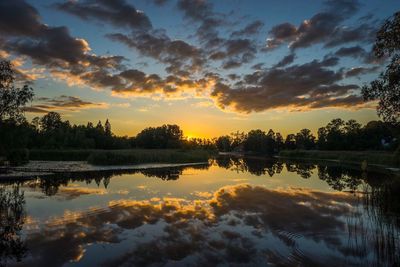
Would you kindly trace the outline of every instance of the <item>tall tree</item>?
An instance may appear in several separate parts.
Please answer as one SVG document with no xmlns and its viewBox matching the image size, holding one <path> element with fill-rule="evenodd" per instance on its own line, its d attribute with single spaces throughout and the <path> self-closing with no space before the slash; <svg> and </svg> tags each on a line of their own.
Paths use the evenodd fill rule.
<svg viewBox="0 0 400 267">
<path fill-rule="evenodd" d="M 15 82 L 15 71 L 9 61 L 0 61 L 0 122 L 7 120 L 15 122 L 19 122 L 23 121 L 24 117 L 23 116 L 24 108 L 28 102 L 32 101 L 34 94 L 33 89 L 26 85 L 21 88 L 16 88 L 14 84 Z"/>
<path fill-rule="evenodd" d="M 379 116 L 385 121 L 393 123 L 400 123 L 400 12 L 396 12 L 393 16 L 386 20 L 378 32 L 373 50 L 375 54 L 378 58 L 388 57 L 392 56 L 391 61 L 384 72 L 380 74 L 379 78 L 373 81 L 368 85 L 363 86 L 362 91 L 365 100 L 379 100 L 377 111 Z"/>
</svg>

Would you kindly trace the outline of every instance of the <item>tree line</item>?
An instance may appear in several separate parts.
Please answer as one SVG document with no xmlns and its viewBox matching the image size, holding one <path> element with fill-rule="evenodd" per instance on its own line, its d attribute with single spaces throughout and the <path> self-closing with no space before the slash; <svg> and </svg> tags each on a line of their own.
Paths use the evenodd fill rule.
<svg viewBox="0 0 400 267">
<path fill-rule="evenodd" d="M 383 150 L 394 151 L 400 146 L 400 126 L 395 124 L 379 121 L 371 121 L 364 126 L 354 120 L 349 120 L 346 122 L 339 118 L 332 120 L 325 126 L 318 129 L 316 137 L 309 129 L 305 128 L 294 134 L 288 134 L 285 139 L 280 133 L 276 133 L 271 129 L 267 132 L 258 129 L 249 131 L 247 134 L 243 132 L 238 132 L 219 137 L 215 140 L 215 144 L 218 150 L 227 152 L 231 151 L 244 152 L 251 152 L 261 154 L 274 154 L 282 150 L 293 150 L 297 149 L 308 150 L 354 150 L 358 151 L 367 150 Z"/>
<path fill-rule="evenodd" d="M 164 125 L 157 127 L 149 127 L 132 137 L 115 135 L 112 130 L 110 121 L 107 119 L 104 124 L 100 121 L 96 124 L 89 122 L 85 125 L 80 125 L 72 124 L 67 120 L 64 121 L 59 113 L 55 112 L 50 112 L 41 118 L 35 117 L 30 123 L 25 119 L 20 121 L 10 120 L 0 121 L 0 153 L 15 149 L 27 148 L 28 149 L 115 149 L 143 148 L 152 149 L 204 148 L 210 149 L 214 148 L 212 140 L 199 138 L 188 140 L 184 138 L 183 132 L 178 125 Z"/>
<path fill-rule="evenodd" d="M 179 125 L 164 125 L 157 127 L 147 127 L 135 136 L 118 136 L 113 133 L 111 124 L 108 118 L 103 124 L 100 120 L 96 125 L 89 121 L 86 125 L 71 124 L 68 120 L 63 120 L 60 114 L 55 112 L 51 112 L 41 117 L 34 117 L 30 123 L 22 117 L 17 120 L 0 120 L 0 151 L 6 152 L 17 148 L 38 149 L 127 149 L 134 148 L 157 149 L 217 149 L 224 152 L 236 151 L 241 152 L 252 152 L 260 154 L 273 154 L 285 149 L 290 150 L 299 149 L 310 150 L 314 149 L 326 150 L 394 150 L 399 146 L 400 126 L 380 121 L 372 121 L 363 126 L 355 120 L 350 120 L 346 122 L 341 119 L 334 119 L 325 126 L 318 129 L 316 137 L 311 130 L 305 128 L 294 134 L 289 134 L 284 138 L 279 132 L 275 132 L 271 129 L 267 132 L 260 129 L 252 130 L 247 133 L 237 132 L 211 139 L 201 138 L 186 139 Z"/>
</svg>

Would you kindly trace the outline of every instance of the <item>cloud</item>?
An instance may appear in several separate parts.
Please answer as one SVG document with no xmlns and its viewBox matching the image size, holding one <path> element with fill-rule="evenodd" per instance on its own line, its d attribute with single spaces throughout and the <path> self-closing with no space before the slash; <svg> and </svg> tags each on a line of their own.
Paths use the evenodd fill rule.
<svg viewBox="0 0 400 267">
<path fill-rule="evenodd" d="M 363 57 L 366 53 L 365 49 L 358 45 L 357 46 L 347 47 L 343 47 L 337 50 L 334 54 L 341 57 L 349 57 L 358 58 Z"/>
<path fill-rule="evenodd" d="M 108 34 L 107 37 L 112 40 L 120 42 L 139 51 L 143 55 L 148 56 L 168 65 L 166 69 L 169 73 L 186 76 L 192 72 L 200 69 L 206 63 L 201 50 L 189 44 L 182 40 L 172 40 L 166 35 L 164 31 L 158 30 L 147 32 L 139 32 L 133 33 L 130 36 L 122 33 Z"/>
<path fill-rule="evenodd" d="M 166 4 L 169 0 L 152 0 L 152 1 L 155 5 L 162 6 Z"/>
<path fill-rule="evenodd" d="M 118 27 L 125 27 L 131 29 L 147 30 L 152 28 L 150 20 L 142 11 L 138 10 L 132 5 L 123 0 L 115 0 L 111 1 L 107 0 L 88 0 L 72 1 L 68 0 L 62 3 L 58 3 L 54 5 L 57 9 L 79 17 L 82 19 L 87 20 L 95 19 L 101 22 L 108 22 Z M 157 0 L 156 3 L 160 4 L 166 1 Z"/>
<path fill-rule="evenodd" d="M 238 112 L 248 113 L 253 111 L 258 112 L 270 109 L 283 108 L 295 110 L 305 110 L 314 108 L 331 107 L 350 107 L 349 102 L 356 106 L 362 102 L 362 98 L 354 92 L 360 87 L 354 84 L 342 84 L 340 83 L 344 76 L 343 70 L 334 71 L 329 68 L 338 64 L 338 57 L 328 57 L 320 61 L 316 60 L 300 65 L 295 65 L 284 68 L 273 68 L 266 70 L 256 71 L 251 74 L 245 75 L 242 80 L 232 85 L 221 82 L 217 83 L 211 95 L 214 99 L 219 107 L 224 108 L 228 107 Z"/>
<path fill-rule="evenodd" d="M 57 27 L 52 27 L 42 23 L 40 16 L 36 9 L 22 0 L 16 1 L 1 2 L 0 33 L 7 37 L 0 45 L 2 50 L 14 54 L 28 58 L 36 65 L 46 67 L 48 71 L 57 78 L 61 78 L 73 83 L 79 83 L 79 77 L 86 73 L 100 70 L 108 72 L 124 68 L 122 62 L 126 59 L 122 56 L 100 56 L 90 53 L 91 49 L 88 43 L 85 39 L 77 38 L 71 36 L 68 28 L 63 26 Z M 24 24 L 20 24 L 20 17 L 22 17 Z M 17 14 L 24 14 L 20 16 L 13 16 Z"/>
<path fill-rule="evenodd" d="M 288 55 L 283 58 L 275 65 L 274 66 L 275 68 L 282 67 L 283 67 L 292 63 L 293 63 L 296 56 L 294 53 L 292 53 Z"/>
<path fill-rule="evenodd" d="M 0 1 L 0 32 L 5 35 L 15 36 L 16 35 L 36 36 L 47 27 L 40 22 L 40 17 L 36 9 L 22 0 L 18 0 L 14 1 Z"/>
<path fill-rule="evenodd" d="M 382 64 L 386 59 L 386 57 L 381 58 L 377 58 L 374 54 L 373 51 L 366 51 L 365 49 L 358 45 L 350 47 L 343 47 L 339 49 L 334 53 L 336 56 L 345 57 L 351 57 L 356 59 L 360 59 L 363 63 L 368 64 Z"/>
<path fill-rule="evenodd" d="M 323 43 L 325 47 L 333 47 L 347 43 L 358 42 L 366 42 L 371 41 L 374 37 L 376 30 L 371 24 L 364 23 L 356 27 L 345 26 L 340 25 L 346 20 L 358 11 L 360 4 L 358 1 L 346 0 L 338 1 L 326 1 L 324 10 L 316 14 L 309 19 L 304 21 L 297 27 L 292 24 L 287 22 L 274 26 L 270 31 L 265 50 L 275 49 L 285 43 L 289 43 L 289 46 L 292 50 L 301 48 L 305 48 L 319 43 Z"/>
<path fill-rule="evenodd" d="M 356 67 L 349 70 L 345 72 L 346 77 L 350 77 L 359 76 L 365 74 L 377 72 L 380 68 L 381 67 L 375 66 L 371 67 Z"/>
<path fill-rule="evenodd" d="M 267 49 L 272 49 L 276 48 L 285 42 L 289 41 L 295 38 L 297 34 L 297 28 L 293 25 L 289 23 L 283 23 L 272 27 L 271 31 L 270 29 L 269 35 L 273 37 L 267 39 Z"/>
<path fill-rule="evenodd" d="M 101 109 L 108 108 L 109 105 L 106 103 L 96 103 L 88 101 L 85 101 L 77 97 L 64 95 L 57 97 L 53 98 L 43 97 L 36 98 L 34 102 L 37 103 L 31 106 L 25 107 L 25 112 L 36 113 L 47 113 L 51 111 L 78 111 L 84 109 Z"/>
<path fill-rule="evenodd" d="M 228 60 L 223 63 L 223 69 L 229 69 L 238 67 L 245 63 L 251 62 L 254 59 L 257 52 L 257 49 L 254 43 L 249 39 L 232 39 L 226 41 L 224 45 L 225 55 Z"/>
<path fill-rule="evenodd" d="M 219 46 L 223 40 L 219 36 L 217 28 L 224 23 L 224 16 L 221 14 L 216 14 L 213 10 L 213 6 L 210 2 L 202 0 L 178 0 L 177 5 L 179 10 L 183 11 L 185 17 L 190 20 L 194 22 L 198 22 L 200 24 L 196 31 L 196 34 L 198 38 L 203 45 L 208 48 L 214 48 Z"/>
<path fill-rule="evenodd" d="M 252 22 L 247 25 L 242 29 L 237 31 L 232 32 L 231 37 L 236 37 L 249 36 L 258 34 L 264 25 L 264 24 L 262 21 L 258 20 Z"/>
</svg>

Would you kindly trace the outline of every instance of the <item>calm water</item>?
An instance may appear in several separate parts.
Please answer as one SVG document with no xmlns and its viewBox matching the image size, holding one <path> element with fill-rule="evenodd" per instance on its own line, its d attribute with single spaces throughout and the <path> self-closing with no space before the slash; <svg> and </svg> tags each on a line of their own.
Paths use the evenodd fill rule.
<svg viewBox="0 0 400 267">
<path fill-rule="evenodd" d="M 0 184 L 1 221 L 0 230 L 0 265 L 20 266 L 398 266 L 400 262 L 400 183 L 388 175 L 371 172 L 363 172 L 342 167 L 266 160 L 234 159 L 222 158 L 205 166 L 151 170 L 132 173 L 101 173 L 32 180 L 21 183 L 5 182 Z"/>
</svg>

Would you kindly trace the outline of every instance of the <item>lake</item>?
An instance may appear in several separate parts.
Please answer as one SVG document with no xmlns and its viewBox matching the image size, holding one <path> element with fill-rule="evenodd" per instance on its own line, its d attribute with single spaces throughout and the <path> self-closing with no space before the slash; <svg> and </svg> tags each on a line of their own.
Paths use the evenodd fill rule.
<svg viewBox="0 0 400 267">
<path fill-rule="evenodd" d="M 20 182 L 4 181 L 0 183 L 1 232 L 0 237 L 0 265 L 15 266 L 398 266 L 400 262 L 400 182 L 391 175 L 373 171 L 362 172 L 358 166 L 351 168 L 325 163 L 311 163 L 265 159 L 243 159 L 224 157 L 213 161 L 208 165 L 145 170 L 125 173 L 102 172 L 83 174 L 66 174 Z"/>
</svg>

